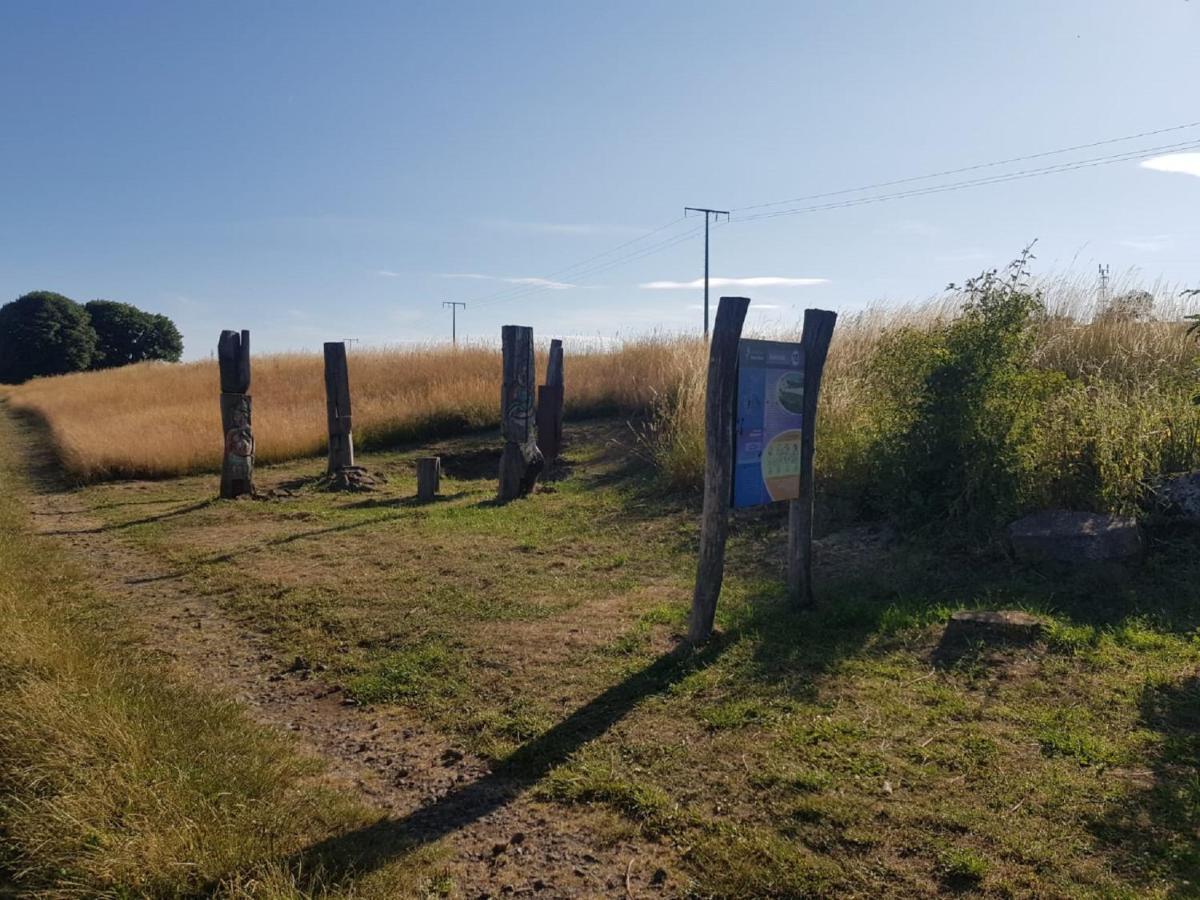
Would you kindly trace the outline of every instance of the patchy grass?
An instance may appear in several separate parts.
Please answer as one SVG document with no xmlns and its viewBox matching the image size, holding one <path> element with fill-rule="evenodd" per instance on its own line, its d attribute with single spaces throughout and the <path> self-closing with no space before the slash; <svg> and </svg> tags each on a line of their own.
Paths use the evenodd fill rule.
<svg viewBox="0 0 1200 900">
<path fill-rule="evenodd" d="M 687 499 L 662 493 L 616 442 L 627 432 L 618 424 L 570 428 L 569 474 L 527 500 L 497 507 L 488 467 L 456 474 L 453 461 L 486 451 L 491 439 L 468 438 L 408 451 L 363 455 L 363 463 L 388 475 L 388 489 L 370 496 L 325 494 L 308 488 L 321 468 L 312 460 L 262 470 L 263 487 L 292 484 L 292 494 L 260 502 L 210 503 L 214 479 L 94 485 L 76 494 L 115 536 L 156 553 L 168 570 L 268 637 L 281 660 L 303 654 L 316 673 L 367 703 L 403 704 L 548 800 L 613 809 L 637 833 L 676 848 L 699 895 L 744 897 L 837 894 L 924 896 L 950 889 L 1005 895 L 1186 896 L 1200 881 L 1200 740 L 1200 568 L 1193 535 L 1152 532 L 1147 561 L 1137 569 L 1027 570 L 990 555 L 943 555 L 930 544 L 853 555 L 819 568 L 817 609 L 789 609 L 782 588 L 783 519 L 768 512 L 735 516 L 716 641 L 699 653 L 677 647 L 695 571 L 696 512 Z M 1047 639 L 1030 648 L 974 648 L 947 660 L 937 653 L 941 626 L 954 609 L 976 608 L 1025 608 L 1048 621 Z M 433 451 L 450 461 L 441 501 L 415 506 L 411 457 Z"/>
<path fill-rule="evenodd" d="M 322 860 L 283 861 L 316 841 L 365 825 L 372 813 L 323 782 L 319 763 L 299 755 L 287 741 L 249 722 L 235 704 L 171 679 L 144 651 L 102 596 L 87 588 L 85 575 L 44 539 L 32 536 L 19 498 L 23 488 L 11 462 L 11 426 L 6 420 L 0 452 L 0 619 L 5 625 L 0 647 L 0 895 L 62 897 L 298 897 L 320 892 L 330 897 L 420 895 L 442 875 L 435 847 L 402 860 L 357 886 L 326 876 Z"/>
</svg>

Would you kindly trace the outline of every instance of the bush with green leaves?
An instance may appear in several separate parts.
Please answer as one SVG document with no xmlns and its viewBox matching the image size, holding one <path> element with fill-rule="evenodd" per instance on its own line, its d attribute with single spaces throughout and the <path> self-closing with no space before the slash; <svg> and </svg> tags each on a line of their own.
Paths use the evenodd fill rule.
<svg viewBox="0 0 1200 900">
<path fill-rule="evenodd" d="M 179 361 L 183 348 L 182 337 L 173 322 L 164 315 L 148 313 L 129 304 L 100 299 L 91 301 L 85 305 L 98 339 L 92 368 L 110 368 L 150 360 Z"/>
<path fill-rule="evenodd" d="M 35 291 L 24 295 L 0 308 L 0 383 L 20 383 L 37 376 L 57 375 L 88 368 L 94 359 L 97 337 L 87 312 L 83 307 L 66 297 L 50 291 Z"/>
<path fill-rule="evenodd" d="M 1040 293 L 1030 285 L 1028 264 L 1032 258 L 1028 249 L 1004 270 L 990 270 L 951 290 L 960 291 L 964 299 L 961 315 L 925 328 L 903 327 L 885 336 L 874 360 L 871 375 L 876 436 L 871 450 L 879 509 L 912 530 L 926 530 L 968 537 L 985 534 L 1019 511 L 1033 479 L 1033 460 L 1029 449 L 1040 405 L 1066 382 L 1062 373 L 1037 371 L 1033 365 L 1034 325 L 1044 310 Z"/>
</svg>

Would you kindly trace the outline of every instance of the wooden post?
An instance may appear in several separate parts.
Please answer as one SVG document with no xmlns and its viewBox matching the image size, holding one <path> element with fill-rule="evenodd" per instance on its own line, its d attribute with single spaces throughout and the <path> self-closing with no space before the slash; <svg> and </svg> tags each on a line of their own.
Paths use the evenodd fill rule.
<svg viewBox="0 0 1200 900">
<path fill-rule="evenodd" d="M 546 383 L 538 387 L 537 420 L 537 443 L 544 456 L 547 465 L 555 461 L 561 452 L 564 397 L 562 341 L 554 338 L 551 343 L 547 368 Z"/>
<path fill-rule="evenodd" d="M 328 452 L 327 470 L 330 475 L 354 465 L 351 409 L 346 348 L 345 342 L 324 342 L 324 373 L 327 404 Z"/>
<path fill-rule="evenodd" d="M 218 344 L 218 354 L 221 390 L 220 404 L 224 439 L 220 495 L 224 500 L 246 495 L 253 495 L 254 441 L 251 419 L 251 399 L 247 394 L 250 384 L 249 331 L 222 330 Z"/>
<path fill-rule="evenodd" d="M 502 327 L 503 373 L 501 400 L 501 429 L 505 444 L 500 463 L 498 500 L 505 502 L 526 495 L 532 490 L 544 464 L 544 459 L 536 444 L 534 433 L 534 362 L 533 331 L 531 327 L 507 325 Z"/>
<path fill-rule="evenodd" d="M 706 461 L 699 559 L 688 633 L 688 640 L 694 644 L 704 643 L 711 635 L 722 582 L 732 484 L 735 402 L 737 379 L 738 344 L 750 299 L 742 297 L 722 297 L 719 302 L 709 353 L 705 408 L 705 433 Z"/>
<path fill-rule="evenodd" d="M 813 602 L 812 583 L 812 544 L 814 501 L 814 475 L 813 468 L 816 424 L 819 394 L 823 371 L 837 316 L 835 312 L 811 309 L 805 311 L 801 343 L 804 349 L 804 390 L 801 444 L 801 465 L 799 499 L 789 502 L 788 590 L 790 600 L 796 605 L 811 606 Z"/>
<path fill-rule="evenodd" d="M 424 457 L 416 459 L 417 484 L 417 496 L 419 500 L 427 502 L 433 500 L 438 493 L 440 485 L 441 466 L 439 457 Z"/>
</svg>

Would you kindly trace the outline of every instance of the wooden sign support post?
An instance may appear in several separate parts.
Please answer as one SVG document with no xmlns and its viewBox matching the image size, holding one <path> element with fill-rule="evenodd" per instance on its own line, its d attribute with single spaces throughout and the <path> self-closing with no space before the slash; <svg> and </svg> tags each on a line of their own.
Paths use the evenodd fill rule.
<svg viewBox="0 0 1200 900">
<path fill-rule="evenodd" d="M 823 371 L 837 316 L 834 312 L 810 309 L 805 311 L 801 343 L 804 350 L 804 375 L 803 418 L 801 438 L 801 464 L 799 498 L 789 503 L 788 586 L 789 599 L 796 605 L 811 606 L 813 602 L 812 583 L 812 545 L 814 498 L 814 476 L 813 469 L 816 423 L 819 394 Z"/>
<path fill-rule="evenodd" d="M 538 387 L 537 416 L 537 443 L 544 456 L 547 465 L 553 464 L 561 452 L 564 397 L 563 361 L 562 341 L 554 338 L 551 342 L 547 368 L 546 383 Z"/>
<path fill-rule="evenodd" d="M 249 332 L 222 330 L 218 344 L 218 354 L 221 390 L 220 404 L 224 442 L 220 496 L 224 499 L 232 499 L 245 495 L 253 495 L 254 443 L 251 422 L 251 399 L 248 393 L 250 380 Z"/>
<path fill-rule="evenodd" d="M 743 324 L 750 300 L 742 297 L 721 297 L 709 351 L 705 408 L 705 431 L 706 461 L 699 559 L 688 632 L 688 640 L 694 644 L 704 643 L 711 636 L 722 582 L 732 484 L 735 405 L 737 382 L 738 347 Z"/>
<path fill-rule="evenodd" d="M 534 391 L 535 379 L 533 331 L 530 327 L 506 325 L 502 329 L 503 374 L 501 401 L 501 429 L 505 444 L 500 463 L 498 500 L 505 502 L 526 495 L 531 491 L 544 465 L 544 459 L 536 444 L 534 433 Z"/>
<path fill-rule="evenodd" d="M 328 450 L 328 474 L 333 475 L 343 470 L 354 466 L 354 456 L 351 409 L 346 348 L 345 342 L 324 342 L 324 373 L 327 404 Z"/>
</svg>

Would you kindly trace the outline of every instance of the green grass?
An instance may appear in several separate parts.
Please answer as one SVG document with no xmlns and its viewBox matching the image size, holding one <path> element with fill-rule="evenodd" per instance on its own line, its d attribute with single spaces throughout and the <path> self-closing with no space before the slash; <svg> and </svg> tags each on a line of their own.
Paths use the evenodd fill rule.
<svg viewBox="0 0 1200 900">
<path fill-rule="evenodd" d="M 235 703 L 175 680 L 141 649 L 136 634 L 102 595 L 87 587 L 85 575 L 45 539 L 33 537 L 20 498 L 24 485 L 11 457 L 13 426 L 5 419 L 0 447 L 0 618 L 5 626 L 0 648 L 0 894 L 106 897 L 296 897 L 319 891 L 339 897 L 352 887 L 342 880 L 322 876 L 323 862 L 299 854 L 310 844 L 371 822 L 372 812 L 324 783 L 318 762 L 300 755 L 286 740 L 249 722 Z M 354 891 L 356 897 L 424 893 L 421 886 L 441 877 L 434 849 L 403 860 Z"/>
<path fill-rule="evenodd" d="M 1193 535 L 1152 532 L 1147 562 L 1136 569 L 1026 570 L 988 553 L 946 555 L 932 544 L 909 544 L 818 575 L 818 608 L 798 612 L 785 604 L 782 580 L 783 522 L 769 513 L 735 516 L 715 642 L 698 653 L 678 649 L 694 575 L 697 511 L 688 498 L 665 493 L 611 446 L 621 428 L 573 427 L 570 475 L 524 501 L 496 507 L 490 471 L 448 477 L 437 504 L 412 505 L 411 457 L 428 449 L 365 455 L 361 462 L 390 476 L 387 491 L 376 495 L 330 495 L 300 487 L 290 499 L 209 505 L 213 479 L 89 486 L 78 500 L 105 518 L 116 539 L 135 542 L 268 639 L 282 661 L 299 654 L 325 668 L 319 674 L 369 704 L 402 704 L 542 797 L 557 803 L 615 811 L 634 834 L 670 850 L 699 895 L 752 897 L 839 894 L 926 896 L 947 889 L 1014 895 L 1182 896 L 1200 882 L 1197 670 L 1200 665 L 1200 568 Z M 939 630 L 953 610 L 976 607 L 1029 609 L 1049 623 L 1045 640 L 1031 648 L 975 648 L 950 659 L 939 655 Z M 261 471 L 264 486 L 316 477 L 320 465 L 310 460 Z M 492 444 L 483 437 L 443 443 L 436 450 L 452 460 Z"/>
</svg>

